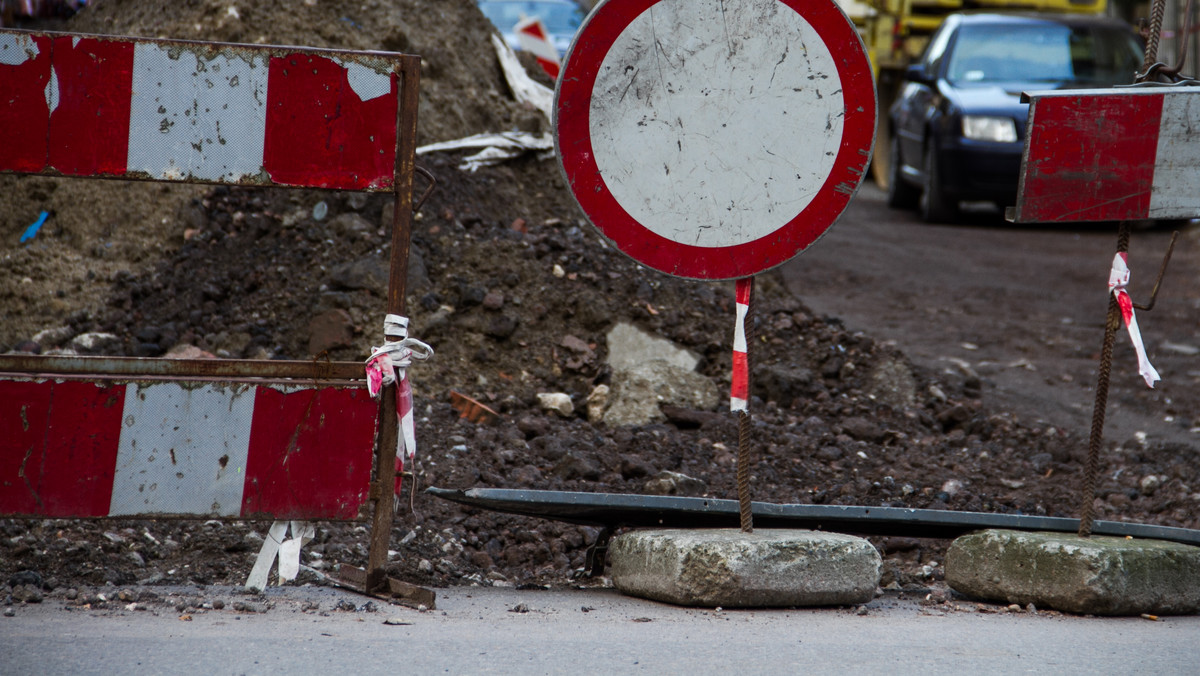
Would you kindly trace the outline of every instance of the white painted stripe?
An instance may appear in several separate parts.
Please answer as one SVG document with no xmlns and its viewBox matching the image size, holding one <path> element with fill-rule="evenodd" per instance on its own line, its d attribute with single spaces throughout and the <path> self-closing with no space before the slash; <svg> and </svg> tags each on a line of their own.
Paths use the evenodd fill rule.
<svg viewBox="0 0 1200 676">
<path fill-rule="evenodd" d="M 747 350 L 747 344 L 745 328 L 746 317 L 748 313 L 748 305 L 740 303 L 736 303 L 736 309 L 735 332 L 733 348 L 734 352 L 740 352 L 745 353 Z"/>
<path fill-rule="evenodd" d="M 191 51 L 166 49 L 156 44 L 138 43 L 135 47 L 128 161 L 129 172 L 146 172 L 152 179 L 179 180 L 189 177 L 204 180 L 232 181 L 262 172 L 266 117 L 268 62 L 262 54 L 247 59 L 240 55 L 219 54 L 207 61 Z"/>
<path fill-rule="evenodd" d="M 255 392 L 254 388 L 230 385 L 209 385 L 185 388 L 176 383 L 165 382 L 145 385 L 129 384 L 126 392 L 110 510 L 112 516 L 152 513 L 205 515 L 235 517 L 240 515 Z"/>
<path fill-rule="evenodd" d="M 1148 218 L 1189 218 L 1200 217 L 1200 143 L 1197 139 L 1195 130 L 1200 128 L 1200 91 L 1186 90 L 1165 93 L 1159 126 L 1157 151 L 1151 198 L 1148 213 Z"/>
<path fill-rule="evenodd" d="M 735 397 L 731 397 L 731 404 L 730 408 L 731 412 L 748 411 L 748 404 L 747 400 Z"/>
</svg>

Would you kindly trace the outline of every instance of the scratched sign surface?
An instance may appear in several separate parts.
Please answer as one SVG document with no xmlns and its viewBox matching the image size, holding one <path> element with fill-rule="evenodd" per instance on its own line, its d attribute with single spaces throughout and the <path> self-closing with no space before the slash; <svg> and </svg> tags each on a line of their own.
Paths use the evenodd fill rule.
<svg viewBox="0 0 1200 676">
<path fill-rule="evenodd" d="M 1026 141 L 1017 206 L 1009 211 L 1009 219 L 1019 222 L 1075 222 L 1153 219 L 1187 219 L 1200 217 L 1200 141 L 1194 131 L 1200 127 L 1200 87 L 1151 87 L 1031 93 L 1030 129 Z"/>
<path fill-rule="evenodd" d="M 158 180 L 293 186 L 382 191 L 393 189 L 397 150 L 398 82 L 401 60 L 415 58 L 392 54 L 85 36 L 0 30 L 0 128 L 6 131 L 0 149 L 0 171 L 75 176 L 107 176 Z"/>
<path fill-rule="evenodd" d="M 200 518 L 357 519 L 367 499 L 377 407 L 363 388 L 165 382 L 89 382 L 74 380 L 0 380 L 0 515 L 50 517 L 180 516 Z"/>
<path fill-rule="evenodd" d="M 839 216 L 859 186 L 873 145 L 876 107 L 869 61 L 853 25 L 832 0 L 727 0 L 721 3 L 686 0 L 634 0 L 601 3 L 589 18 L 572 47 L 556 96 L 557 143 L 565 174 L 579 202 L 594 224 L 622 251 L 650 267 L 683 277 L 714 279 L 746 277 L 786 261 L 814 242 Z"/>
</svg>

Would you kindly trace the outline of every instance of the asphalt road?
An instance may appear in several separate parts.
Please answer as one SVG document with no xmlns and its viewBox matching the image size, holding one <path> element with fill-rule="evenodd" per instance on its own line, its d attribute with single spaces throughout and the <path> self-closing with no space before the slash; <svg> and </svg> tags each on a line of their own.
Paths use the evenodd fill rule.
<svg viewBox="0 0 1200 676">
<path fill-rule="evenodd" d="M 1107 301 L 1107 281 L 1116 246 L 1116 224 L 1054 227 L 1011 225 L 996 212 L 973 213 L 965 225 L 926 225 L 913 213 L 886 208 L 883 193 L 870 181 L 863 186 L 841 220 L 804 253 L 781 268 L 788 287 L 819 314 L 841 318 L 847 326 L 879 340 L 893 341 L 915 362 L 941 371 L 972 372 L 984 379 L 984 400 L 991 411 L 1014 411 L 1026 422 L 1074 430 L 1086 438 L 1091 422 Z M 1105 430 L 1107 440 L 1124 441 L 1143 431 L 1150 438 L 1200 447 L 1200 265 L 1200 225 L 1184 223 L 1154 309 L 1137 315 L 1151 360 L 1164 379 L 1152 390 L 1138 376 L 1136 358 L 1124 329 L 1118 332 Z M 1131 293 L 1136 303 L 1146 303 L 1172 233 L 1169 227 L 1135 229 L 1130 242 Z"/>
<path fill-rule="evenodd" d="M 328 674 L 332 673 L 465 674 L 821 674 L 874 673 L 936 675 L 1041 673 L 1050 674 L 1194 674 L 1200 653 L 1200 616 L 1170 617 L 1159 619 L 1081 617 L 1042 612 L 998 612 L 1001 608 L 960 601 L 930 606 L 888 594 L 869 603 L 863 616 L 854 608 L 725 611 L 681 608 L 623 596 L 611 590 L 522 591 L 498 588 L 458 588 L 438 591 L 437 610 L 422 612 L 381 603 L 374 612 L 334 610 L 339 599 L 361 607 L 368 599 L 342 590 L 309 587 L 268 590 L 267 603 L 250 600 L 265 612 L 249 613 L 232 610 L 236 589 L 159 589 L 162 599 L 145 610 L 66 610 L 61 600 L 17 607 L 13 617 L 0 617 L 0 672 L 10 676 L 53 674 Z M 191 612 L 187 622 L 173 608 L 172 594 L 226 599 L 226 609 Z"/>
</svg>

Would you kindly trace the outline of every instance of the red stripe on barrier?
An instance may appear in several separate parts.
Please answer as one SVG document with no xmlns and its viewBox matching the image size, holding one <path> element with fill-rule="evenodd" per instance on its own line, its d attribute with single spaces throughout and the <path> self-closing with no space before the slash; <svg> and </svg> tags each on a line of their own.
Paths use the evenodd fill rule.
<svg viewBox="0 0 1200 676">
<path fill-rule="evenodd" d="M 2 138 L 0 145 L 0 171 L 39 172 L 45 168 L 48 142 L 49 112 L 46 91 L 50 79 L 52 56 L 50 38 L 43 36 L 30 36 L 31 45 L 24 39 L 9 44 L 6 51 L 22 50 L 28 58 L 14 65 L 10 62 L 0 63 L 0 131 Z M 28 57 L 28 52 L 35 48 L 37 55 Z M 14 55 L 6 54 L 7 59 L 15 60 Z"/>
<path fill-rule="evenodd" d="M 274 57 L 270 61 L 264 156 L 264 167 L 274 182 L 287 185 L 314 185 L 342 189 L 377 189 L 392 186 L 396 147 L 396 121 L 398 113 L 397 78 L 393 72 L 390 76 L 390 94 L 363 101 L 350 85 L 346 68 L 329 59 L 296 53 L 285 57 Z"/>
<path fill-rule="evenodd" d="M 0 513 L 8 515 L 35 515 L 47 517 L 103 517 L 109 513 L 125 395 L 125 385 L 99 386 L 93 383 L 40 381 L 36 382 L 11 382 L 5 388 L 6 395 L 0 402 Z"/>
<path fill-rule="evenodd" d="M 364 389 L 308 389 L 285 393 L 272 388 L 259 387 L 255 400 L 241 512 L 244 518 L 265 515 L 275 519 L 353 519 L 359 517 L 359 508 L 366 502 L 372 462 L 377 406 Z"/>
<path fill-rule="evenodd" d="M 1113 96 L 1082 96 L 1042 97 L 1034 106 L 1021 191 L 1020 220 L 1027 222 L 1082 221 L 1141 219 L 1147 216 L 1150 203 L 1163 95 Z"/>
<path fill-rule="evenodd" d="M 126 172 L 129 139 L 130 99 L 134 54 L 134 43 L 83 38 L 76 43 L 73 37 L 59 37 L 54 40 L 54 68 L 59 93 L 57 107 L 50 112 L 48 165 L 67 175 L 122 174 Z"/>
</svg>

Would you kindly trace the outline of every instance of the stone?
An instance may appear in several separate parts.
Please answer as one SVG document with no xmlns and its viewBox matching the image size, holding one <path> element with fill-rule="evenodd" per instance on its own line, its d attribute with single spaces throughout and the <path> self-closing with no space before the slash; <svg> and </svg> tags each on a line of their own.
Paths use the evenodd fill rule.
<svg viewBox="0 0 1200 676">
<path fill-rule="evenodd" d="M 1075 534 L 989 530 L 960 537 L 951 544 L 945 562 L 945 581 L 958 592 L 981 599 L 1054 609 L 1071 613 L 1096 615 L 1187 614 L 1200 611 L 1200 547 L 1165 541 L 1104 536 L 1079 537 Z"/>
<path fill-rule="evenodd" d="M 862 604 L 873 599 L 880 578 L 881 558 L 875 547 L 862 538 L 841 534 L 802 530 L 757 529 L 751 534 L 732 529 L 703 529 L 699 530 L 646 530 L 625 532 L 611 542 L 608 553 L 614 587 L 626 594 L 684 606 L 730 607 L 795 607 Z"/>
<path fill-rule="evenodd" d="M 574 410 L 574 406 L 569 395 L 565 393 L 537 393 L 539 405 L 543 410 L 552 411 L 565 418 L 573 416 Z"/>
<path fill-rule="evenodd" d="M 603 413 L 603 422 L 612 426 L 638 425 L 667 420 L 660 406 L 667 405 L 702 410 L 712 410 L 717 406 L 720 395 L 716 384 L 710 379 L 694 371 L 680 368 L 670 362 L 659 360 L 651 360 L 626 369 L 614 371 L 610 386 L 609 404 Z"/>
<path fill-rule="evenodd" d="M 698 497 L 703 496 L 708 490 L 707 484 L 703 481 L 683 474 L 664 470 L 660 472 L 644 484 L 642 492 L 652 495 Z"/>
<path fill-rule="evenodd" d="M 602 421 L 605 409 L 609 406 L 610 397 L 610 387 L 604 383 L 596 386 L 586 399 L 586 409 L 588 419 L 592 421 Z"/>
<path fill-rule="evenodd" d="M 332 309 L 310 319 L 308 327 L 309 331 L 308 351 L 310 355 L 318 355 L 327 350 L 342 347 L 348 347 L 352 345 L 354 327 L 352 317 L 343 309 Z"/>
<path fill-rule="evenodd" d="M 650 361 L 664 361 L 682 370 L 693 371 L 699 362 L 699 357 L 667 340 L 647 333 L 630 324 L 621 322 L 615 325 L 607 334 L 608 362 L 615 371 L 632 369 Z"/>
<path fill-rule="evenodd" d="M 330 272 L 330 286 L 335 289 L 348 290 L 367 290 L 382 298 L 387 296 L 389 281 L 389 270 L 387 262 L 376 256 L 370 256 L 354 261 L 344 263 L 333 267 Z"/>
<path fill-rule="evenodd" d="M 869 373 L 863 388 L 878 401 L 895 409 L 903 409 L 913 407 L 916 401 L 917 385 L 916 378 L 909 366 L 900 357 L 890 357 L 885 355 L 878 359 L 875 366 Z"/>
</svg>

